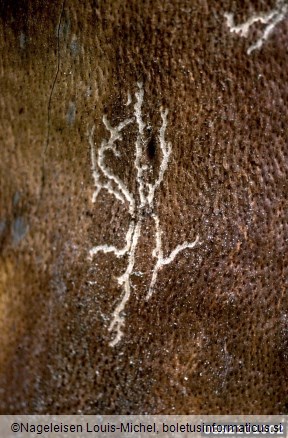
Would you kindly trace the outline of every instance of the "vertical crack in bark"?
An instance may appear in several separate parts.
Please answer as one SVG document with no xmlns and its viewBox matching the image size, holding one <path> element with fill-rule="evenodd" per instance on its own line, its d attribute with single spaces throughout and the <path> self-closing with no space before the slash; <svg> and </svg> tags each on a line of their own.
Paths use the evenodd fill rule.
<svg viewBox="0 0 288 438">
<path fill-rule="evenodd" d="M 48 99 L 47 112 L 47 121 L 46 136 L 43 148 L 42 155 L 42 169 L 40 193 L 39 200 L 41 200 L 45 184 L 45 160 L 50 141 L 51 119 L 52 98 L 59 73 L 60 69 L 60 33 L 61 23 L 64 11 L 65 5 L 65 0 L 63 0 L 59 17 L 57 28 L 57 52 L 56 69 L 51 86 L 49 95 Z"/>
</svg>

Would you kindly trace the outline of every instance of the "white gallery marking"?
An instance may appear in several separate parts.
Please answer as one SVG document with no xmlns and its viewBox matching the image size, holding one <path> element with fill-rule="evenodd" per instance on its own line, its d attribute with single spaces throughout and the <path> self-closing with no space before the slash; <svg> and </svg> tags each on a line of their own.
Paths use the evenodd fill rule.
<svg viewBox="0 0 288 438">
<path fill-rule="evenodd" d="M 127 256 L 127 265 L 125 271 L 117 280 L 122 289 L 122 296 L 112 315 L 111 321 L 108 330 L 113 333 L 113 338 L 109 344 L 113 347 L 118 344 L 123 335 L 123 329 L 125 322 L 125 307 L 131 295 L 131 275 L 138 272 L 134 270 L 136 252 L 145 218 L 145 212 L 150 214 L 154 221 L 155 227 L 155 247 L 152 251 L 152 255 L 156 260 L 152 272 L 150 284 L 146 296 L 146 300 L 150 299 L 153 294 L 159 272 L 163 266 L 172 263 L 179 253 L 185 250 L 194 248 L 199 241 L 198 235 L 193 242 L 185 242 L 177 246 L 168 256 L 164 257 L 162 245 L 162 233 L 159 216 L 156 210 L 155 199 L 156 191 L 162 182 L 169 163 L 172 148 L 171 143 L 167 142 L 165 138 L 167 123 L 168 110 L 160 109 L 162 123 L 159 130 L 158 140 L 162 156 L 156 180 L 151 184 L 151 164 L 147 163 L 146 150 L 149 140 L 145 133 L 146 125 L 143 119 L 143 108 L 144 93 L 143 84 L 138 81 L 133 110 L 133 117 L 126 119 L 113 128 L 105 115 L 102 120 L 110 136 L 108 140 L 102 140 L 99 149 L 95 151 L 94 139 L 95 126 L 93 126 L 89 134 L 92 173 L 95 189 L 91 201 L 95 203 L 101 190 L 105 190 L 122 203 L 127 206 L 130 216 L 130 222 L 125 239 L 125 246 L 119 249 L 112 245 L 101 245 L 91 248 L 89 254 L 91 258 L 100 252 L 107 253 L 113 253 L 117 258 Z M 137 136 L 135 142 L 135 156 L 133 164 L 136 172 L 137 194 L 131 193 L 124 183 L 105 163 L 105 154 L 107 150 L 112 151 L 115 157 L 120 156 L 115 143 L 123 140 L 121 132 L 132 123 L 137 125 Z M 133 99 L 129 93 L 126 105 L 130 105 Z"/>
<path fill-rule="evenodd" d="M 287 1 L 283 0 L 277 0 L 275 7 L 272 11 L 265 13 L 261 13 L 257 15 L 253 15 L 245 22 L 241 24 L 235 25 L 233 13 L 225 13 L 224 15 L 227 21 L 227 25 L 230 29 L 231 32 L 234 32 L 243 37 L 247 38 L 251 27 L 256 23 L 259 22 L 266 25 L 262 34 L 260 38 L 253 44 L 248 48 L 247 53 L 249 56 L 255 49 L 261 49 L 262 45 L 268 38 L 271 34 L 278 23 L 282 21 L 285 17 L 288 11 L 288 6 Z"/>
</svg>

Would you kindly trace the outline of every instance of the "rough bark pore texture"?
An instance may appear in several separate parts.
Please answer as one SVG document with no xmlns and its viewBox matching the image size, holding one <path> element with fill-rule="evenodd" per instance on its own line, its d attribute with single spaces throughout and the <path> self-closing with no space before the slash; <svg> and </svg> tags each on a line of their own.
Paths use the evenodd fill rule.
<svg viewBox="0 0 288 438">
<path fill-rule="evenodd" d="M 34 1 L 0 2 L 1 146 L 0 175 L 0 413 L 84 413 L 273 414 L 288 413 L 287 196 L 288 53 L 287 1 L 193 0 Z"/>
</svg>

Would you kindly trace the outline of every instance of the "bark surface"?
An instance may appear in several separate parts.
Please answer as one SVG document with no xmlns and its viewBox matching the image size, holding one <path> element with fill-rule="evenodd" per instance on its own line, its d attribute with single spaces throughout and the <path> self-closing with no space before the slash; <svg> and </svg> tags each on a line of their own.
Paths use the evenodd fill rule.
<svg viewBox="0 0 288 438">
<path fill-rule="evenodd" d="M 86 1 L 2 0 L 0 4 L 0 146 L 0 413 L 171 414 L 288 414 L 287 192 L 288 60 L 287 46 L 288 34 L 287 4 L 283 1 L 213 0 L 137 0 Z"/>
</svg>

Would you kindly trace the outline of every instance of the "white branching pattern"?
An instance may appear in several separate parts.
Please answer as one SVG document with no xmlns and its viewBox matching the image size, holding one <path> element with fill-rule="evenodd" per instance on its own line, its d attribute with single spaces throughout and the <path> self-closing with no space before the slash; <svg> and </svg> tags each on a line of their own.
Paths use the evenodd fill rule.
<svg viewBox="0 0 288 438">
<path fill-rule="evenodd" d="M 131 295 L 131 275 L 134 271 L 136 250 L 141 234 L 144 219 L 147 212 L 152 216 L 155 226 L 155 247 L 152 251 L 152 255 L 156 260 L 152 273 L 150 285 L 146 297 L 148 301 L 153 294 L 159 272 L 163 266 L 172 263 L 179 253 L 187 249 L 192 249 L 199 241 L 198 235 L 193 243 L 185 242 L 177 246 L 168 256 L 164 257 L 162 245 L 162 232 L 159 217 L 156 211 L 155 199 L 156 191 L 162 182 L 169 163 L 172 147 L 170 143 L 166 141 L 165 136 L 167 125 L 168 110 L 160 109 L 162 123 L 159 132 L 158 139 L 162 156 L 157 179 L 151 184 L 150 169 L 149 164 L 145 158 L 148 139 L 145 132 L 146 126 L 142 114 L 144 92 L 142 83 L 137 83 L 137 88 L 133 110 L 133 117 L 126 119 L 117 126 L 113 128 L 105 115 L 102 120 L 110 136 L 109 140 L 103 140 L 96 153 L 93 139 L 95 127 L 92 127 L 89 137 L 91 156 L 92 174 L 94 181 L 95 190 L 91 201 L 95 202 L 101 190 L 106 190 L 119 201 L 127 206 L 130 216 L 130 224 L 126 234 L 126 243 L 124 247 L 119 249 L 112 245 L 101 245 L 93 247 L 90 251 L 90 258 L 101 252 L 114 254 L 117 258 L 127 256 L 127 265 L 125 271 L 117 280 L 122 289 L 122 296 L 112 315 L 111 322 L 108 329 L 113 335 L 113 340 L 109 343 L 113 347 L 122 339 L 125 320 L 125 307 Z M 116 146 L 116 141 L 122 141 L 122 130 L 132 123 L 137 125 L 137 137 L 135 141 L 135 149 L 134 166 L 136 174 L 137 194 L 131 193 L 122 180 L 110 170 L 105 163 L 105 154 L 109 149 L 115 156 L 119 156 Z M 128 94 L 127 106 L 132 103 L 132 96 Z"/>
<path fill-rule="evenodd" d="M 185 241 L 183 244 L 179 245 L 172 251 L 168 257 L 164 257 L 163 253 L 162 244 L 162 232 L 159 219 L 157 215 L 154 215 L 155 229 L 155 235 L 156 245 L 154 249 L 152 254 L 157 260 L 152 273 L 152 277 L 148 293 L 146 297 L 147 301 L 152 296 L 157 279 L 158 273 L 164 265 L 170 264 L 176 257 L 180 252 L 186 249 L 190 248 L 194 248 L 199 241 L 198 235 L 193 243 L 189 243 Z"/>
<path fill-rule="evenodd" d="M 262 34 L 260 38 L 256 42 L 248 48 L 247 53 L 249 56 L 255 49 L 261 49 L 263 44 L 269 37 L 278 23 L 282 21 L 285 17 L 288 11 L 288 5 L 287 0 L 277 0 L 275 7 L 272 11 L 265 13 L 261 13 L 257 15 L 253 15 L 245 22 L 241 24 L 235 25 L 234 19 L 234 15 L 231 13 L 225 13 L 224 15 L 227 21 L 227 25 L 230 29 L 231 32 L 234 32 L 243 37 L 247 38 L 251 27 L 256 23 L 259 22 L 266 25 Z"/>
</svg>

